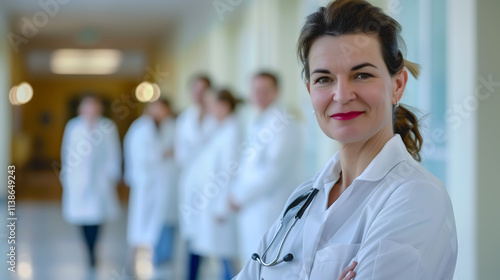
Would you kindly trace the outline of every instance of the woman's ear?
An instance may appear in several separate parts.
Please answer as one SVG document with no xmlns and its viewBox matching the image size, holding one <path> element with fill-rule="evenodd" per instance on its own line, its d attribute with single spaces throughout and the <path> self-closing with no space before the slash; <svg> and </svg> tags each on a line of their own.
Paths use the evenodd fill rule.
<svg viewBox="0 0 500 280">
<path fill-rule="evenodd" d="M 400 72 L 395 75 L 394 80 L 394 89 L 393 100 L 392 100 L 394 105 L 398 103 L 401 99 L 404 93 L 405 89 L 408 79 L 408 72 L 405 66 Z"/>
<path fill-rule="evenodd" d="M 306 83 L 306 87 L 309 94 L 310 96 L 310 85 L 308 81 Z"/>
</svg>

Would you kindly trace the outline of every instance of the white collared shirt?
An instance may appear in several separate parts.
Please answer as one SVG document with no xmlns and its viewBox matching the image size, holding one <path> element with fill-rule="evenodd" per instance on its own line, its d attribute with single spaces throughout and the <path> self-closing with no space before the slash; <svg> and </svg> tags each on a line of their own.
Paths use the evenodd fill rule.
<svg viewBox="0 0 500 280">
<path fill-rule="evenodd" d="M 303 216 L 292 230 L 286 241 L 280 258 L 289 253 L 293 254 L 295 260 L 270 267 L 263 267 L 251 259 L 235 279 L 240 280 L 312 279 L 310 280 L 337 279 L 343 269 L 354 261 L 359 263 L 355 270 L 356 280 L 425 279 L 452 279 L 457 257 L 457 239 L 452 206 L 446 190 L 441 182 L 418 164 L 407 151 L 399 135 L 394 135 L 360 176 L 355 179 L 334 204 L 327 209 L 328 195 L 333 185 L 339 178 L 340 170 L 339 153 L 335 154 L 315 178 L 299 186 L 287 202 L 287 206 L 297 197 L 314 187 L 319 189 L 318 194 Z M 279 224 L 279 219 L 266 234 L 255 252 L 262 254 L 274 236 Z M 273 259 L 284 234 L 283 229 L 264 260 L 268 262 Z M 291 212 L 285 220 L 290 223 Z M 285 230 L 289 227 L 285 224 Z"/>
</svg>

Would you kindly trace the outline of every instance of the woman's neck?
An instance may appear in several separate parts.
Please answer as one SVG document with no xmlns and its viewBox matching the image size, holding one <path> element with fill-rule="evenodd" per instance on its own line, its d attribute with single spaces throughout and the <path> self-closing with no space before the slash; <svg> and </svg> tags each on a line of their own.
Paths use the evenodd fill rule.
<svg viewBox="0 0 500 280">
<path fill-rule="evenodd" d="M 355 178 L 356 178 L 362 174 L 366 168 L 381 150 L 384 146 L 393 136 L 392 127 L 390 131 L 382 131 L 366 141 L 353 143 L 344 144 L 340 144 L 339 155 L 342 173 L 341 179 L 342 189 L 344 190 L 351 185 Z"/>
</svg>

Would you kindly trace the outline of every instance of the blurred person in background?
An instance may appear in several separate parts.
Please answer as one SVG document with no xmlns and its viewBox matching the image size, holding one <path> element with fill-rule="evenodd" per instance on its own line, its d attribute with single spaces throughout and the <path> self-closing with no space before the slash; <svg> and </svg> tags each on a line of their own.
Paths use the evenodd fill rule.
<svg viewBox="0 0 500 280">
<path fill-rule="evenodd" d="M 251 122 L 248 132 L 247 140 L 242 153 L 240 174 L 230 196 L 230 204 L 232 209 L 238 213 L 238 228 L 240 251 L 240 261 L 244 262 L 253 254 L 262 236 L 272 224 L 281 211 L 283 205 L 301 179 L 300 159 L 303 152 L 303 132 L 296 118 L 278 105 L 279 85 L 277 76 L 268 72 L 261 72 L 254 76 L 251 86 L 251 99 L 258 112 L 257 117 Z"/>
<path fill-rule="evenodd" d="M 208 112 L 216 119 L 216 126 L 212 136 L 207 142 L 199 154 L 187 168 L 185 185 L 191 197 L 190 201 L 194 204 L 189 205 L 195 211 L 191 214 L 197 217 L 192 221 L 196 221 L 196 231 L 191 237 L 189 244 L 189 251 L 199 256 L 198 262 L 192 264 L 190 279 L 196 280 L 202 259 L 209 257 L 215 258 L 222 261 L 223 267 L 222 280 L 230 280 L 234 275 L 233 263 L 237 255 L 236 227 L 234 214 L 229 207 L 228 200 L 229 192 L 234 183 L 235 173 L 235 167 L 239 156 L 237 148 L 241 140 L 240 125 L 234 113 L 237 105 L 240 101 L 234 97 L 230 91 L 226 90 L 207 93 L 205 100 Z"/>
<path fill-rule="evenodd" d="M 199 75 L 194 77 L 190 85 L 191 97 L 192 105 L 178 116 L 175 144 L 175 158 L 180 168 L 179 191 L 179 203 L 180 227 L 181 237 L 189 243 L 192 236 L 196 234 L 197 228 L 196 216 L 191 214 L 191 210 L 188 206 L 192 204 L 188 189 L 185 183 L 189 179 L 186 171 L 203 148 L 208 141 L 214 129 L 216 122 L 213 116 L 208 113 L 207 105 L 205 101 L 205 94 L 210 89 L 211 81 L 207 76 Z M 197 270 L 199 259 L 200 256 L 188 251 L 188 269 L 190 275 L 195 275 Z"/>
<path fill-rule="evenodd" d="M 176 206 L 177 169 L 174 156 L 175 121 L 172 115 L 170 104 L 167 100 L 161 98 L 156 101 L 146 105 L 144 114 L 132 123 L 124 139 L 125 181 L 130 186 L 130 190 L 127 236 L 127 240 L 133 252 L 134 264 L 136 264 L 142 253 L 148 260 L 157 264 L 161 261 L 167 261 L 171 259 L 173 248 L 173 239 L 176 221 Z M 159 248 L 158 243 L 162 243 L 163 247 Z M 134 271 L 138 273 L 137 269 L 134 265 Z"/>
<path fill-rule="evenodd" d="M 175 158 L 181 168 L 183 168 L 189 164 L 193 158 L 202 147 L 204 143 L 212 131 L 215 125 L 215 121 L 213 117 L 208 114 L 207 107 L 205 103 L 205 93 L 211 88 L 211 81 L 206 75 L 199 75 L 194 77 L 190 84 L 191 98 L 191 105 L 179 115 L 177 122 L 177 132 L 175 141 L 176 149 Z"/>
<path fill-rule="evenodd" d="M 97 95 L 87 94 L 82 99 L 78 108 L 78 116 L 70 120 L 66 125 L 63 137 L 61 152 L 61 158 L 62 168 L 60 177 L 63 188 L 62 207 L 64 219 L 69 223 L 80 226 L 88 249 L 89 257 L 89 262 L 92 268 L 96 266 L 96 259 L 95 246 L 100 226 L 105 222 L 115 218 L 120 214 L 120 208 L 116 188 L 121 176 L 121 149 L 118 131 L 114 122 L 102 116 L 103 108 L 102 101 Z"/>
</svg>

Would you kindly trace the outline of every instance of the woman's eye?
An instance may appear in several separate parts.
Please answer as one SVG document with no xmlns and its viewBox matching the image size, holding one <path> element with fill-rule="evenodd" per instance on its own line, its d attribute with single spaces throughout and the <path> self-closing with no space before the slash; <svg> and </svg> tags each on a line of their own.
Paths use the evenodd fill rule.
<svg viewBox="0 0 500 280">
<path fill-rule="evenodd" d="M 355 75 L 355 78 L 358 79 L 366 79 L 372 77 L 373 77 L 373 75 L 366 73 L 359 73 Z"/>
<path fill-rule="evenodd" d="M 315 83 L 321 83 L 319 84 L 323 83 L 326 83 L 331 81 L 331 79 L 327 77 L 321 77 L 317 79 L 316 79 Z"/>
</svg>

